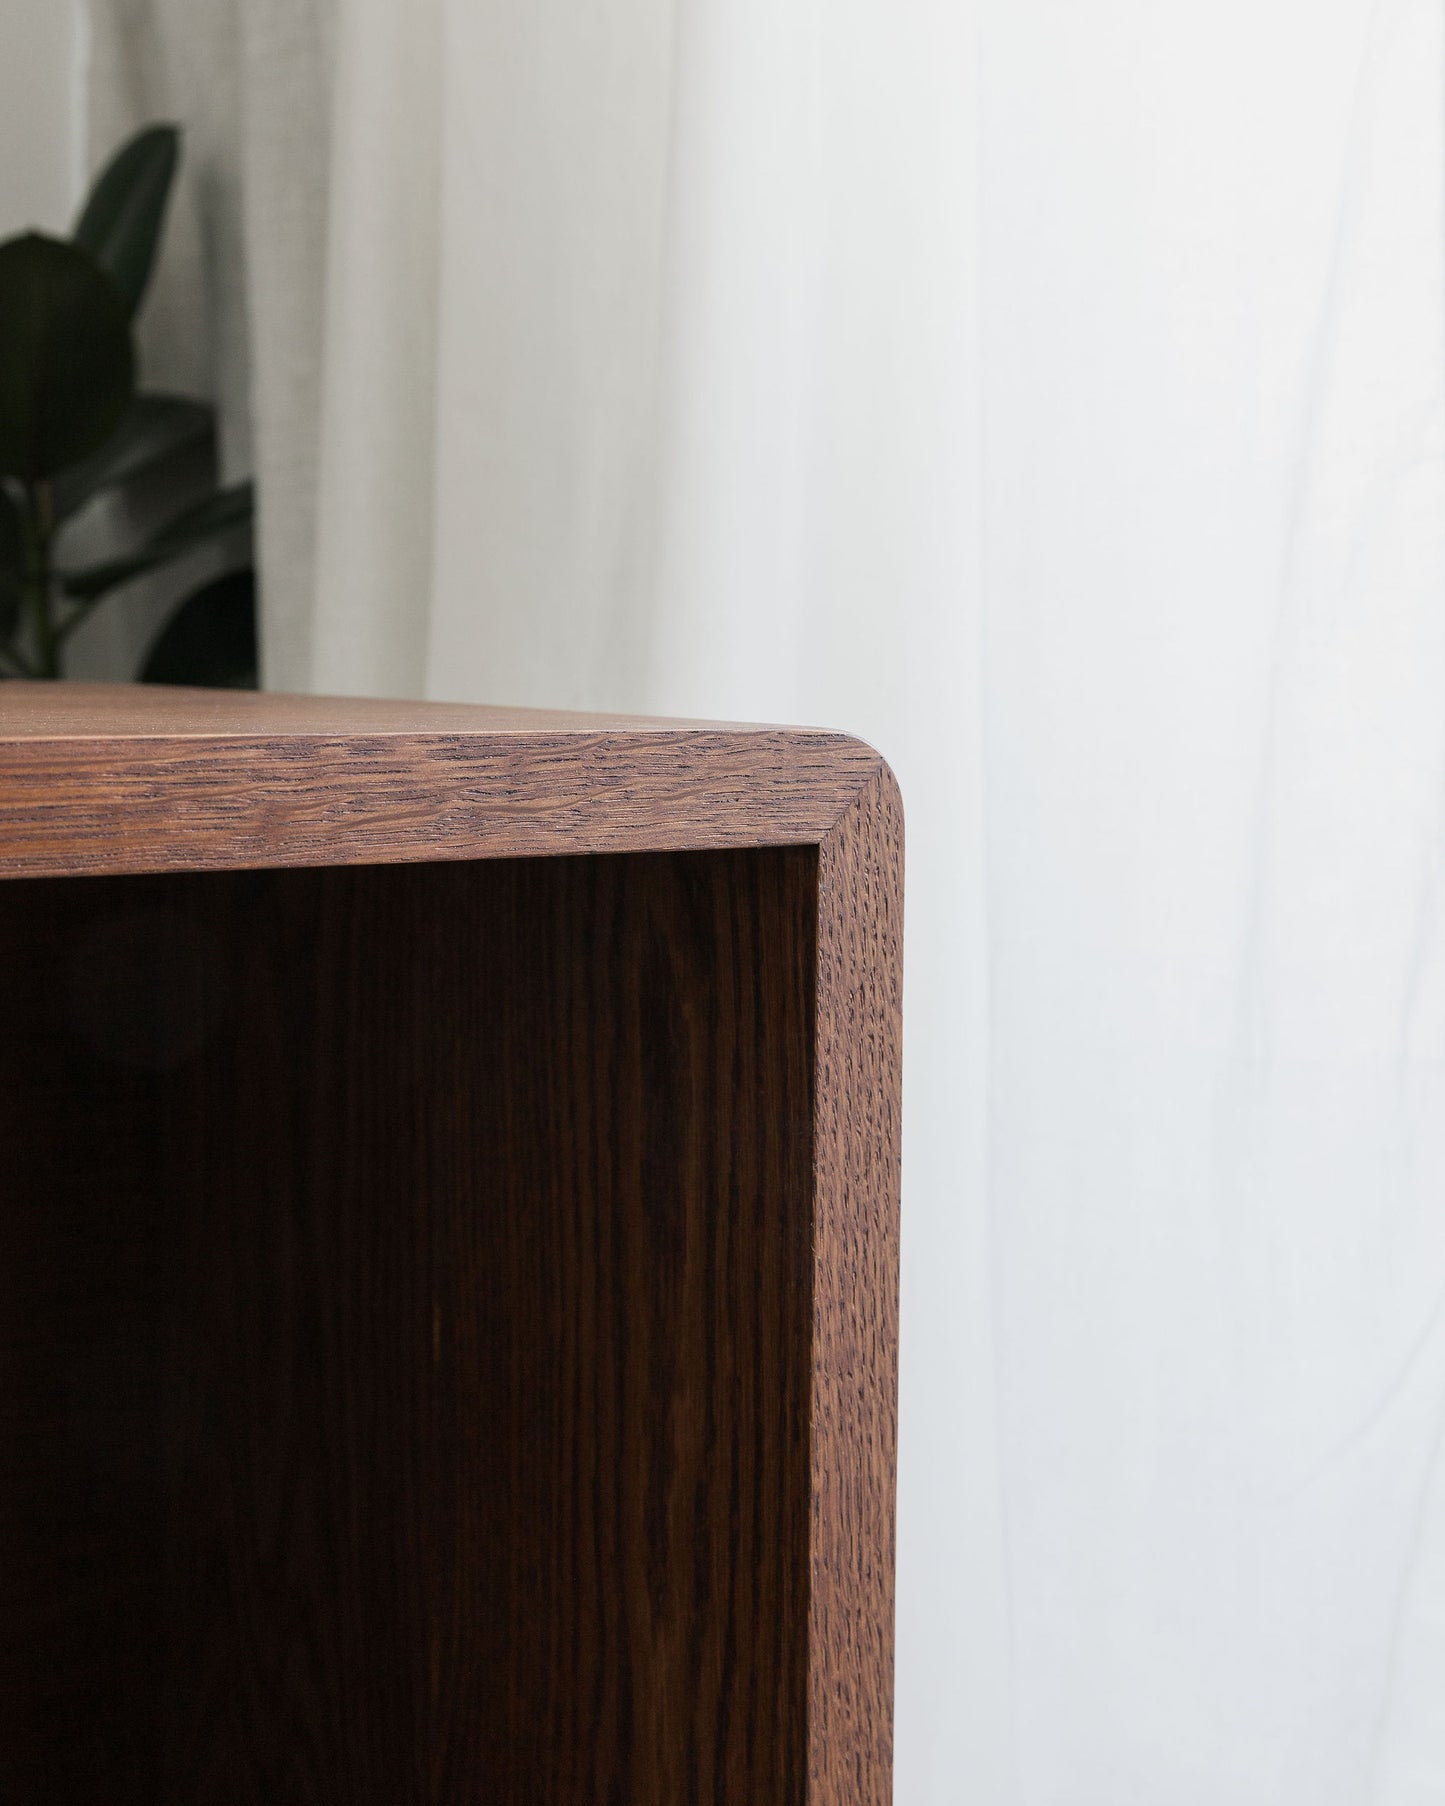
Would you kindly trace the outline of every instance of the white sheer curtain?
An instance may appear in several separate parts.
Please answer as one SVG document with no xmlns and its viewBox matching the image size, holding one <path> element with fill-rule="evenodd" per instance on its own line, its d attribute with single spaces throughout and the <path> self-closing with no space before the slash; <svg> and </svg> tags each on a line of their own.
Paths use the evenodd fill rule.
<svg viewBox="0 0 1445 1806">
<path fill-rule="evenodd" d="M 1165 1801 L 1171 1806 L 1421 1806 L 1445 1798 L 1445 1499 L 1436 1448 L 1445 1409 L 1445 512 L 1442 436 L 1445 53 L 1438 0 L 1214 0 L 1205 8 L 1105 0 L 1077 8 L 987 6 L 981 115 L 986 167 L 982 272 L 992 1207 L 1020 1793 L 1025 1801 Z"/>
<path fill-rule="evenodd" d="M 561 0 L 94 0 L 96 128 L 161 109 L 192 121 L 191 185 L 159 318 L 180 322 L 212 292 L 210 380 L 231 400 L 233 460 L 248 456 L 247 393 L 262 481 L 268 680 L 279 685 L 831 722 L 873 737 L 897 766 L 909 808 L 910 868 L 897 1796 L 901 1806 L 1432 1806 L 1445 1790 L 1445 748 L 1445 44 L 1436 0 Z"/>
</svg>

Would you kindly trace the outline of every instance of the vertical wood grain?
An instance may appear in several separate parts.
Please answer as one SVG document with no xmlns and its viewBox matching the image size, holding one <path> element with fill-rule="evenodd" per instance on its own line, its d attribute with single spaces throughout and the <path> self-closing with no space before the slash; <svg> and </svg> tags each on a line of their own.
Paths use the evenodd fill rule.
<svg viewBox="0 0 1445 1806">
<path fill-rule="evenodd" d="M 819 1789 L 847 1702 L 807 1670 L 861 1637 L 856 1687 L 882 1683 L 877 1617 L 886 1577 L 857 1573 L 859 1529 L 826 1526 L 834 1485 L 819 1464 L 864 1454 L 867 1472 L 837 1479 L 875 1562 L 888 1439 L 866 1400 L 857 1432 L 839 1422 L 869 1356 L 888 1319 L 889 1256 L 843 1222 L 877 1181 L 878 1234 L 888 1236 L 890 1154 L 868 1111 L 889 1108 L 889 1077 L 870 1054 L 814 1128 L 814 1058 L 839 1065 L 864 955 L 818 951 L 873 845 L 869 827 L 822 856 L 808 848 L 0 885 L 1 1124 L 9 1153 L 0 1229 L 0 1799 L 219 1806 L 452 1806 L 817 1806 L 882 1796 Z M 119 979 L 110 1024 L 76 1023 L 65 972 L 134 945 L 105 926 L 151 912 L 185 957 L 146 956 L 139 984 L 182 993 L 128 1023 Z M 882 1283 L 882 1303 L 843 1306 L 843 1286 Z M 887 1704 L 853 1701 L 875 1736 Z M 809 1398 L 812 1339 L 825 1370 Z M 857 1191 L 837 1161 L 865 1161 Z M 871 1623 L 838 1629 L 861 1601 Z"/>
<path fill-rule="evenodd" d="M 896 782 L 885 766 L 824 841 L 820 853 L 818 913 L 816 1195 L 812 1362 L 812 1523 L 809 1680 L 809 1806 L 889 1806 L 892 1795 L 895 1495 L 900 1152 L 903 814 Z"/>
</svg>

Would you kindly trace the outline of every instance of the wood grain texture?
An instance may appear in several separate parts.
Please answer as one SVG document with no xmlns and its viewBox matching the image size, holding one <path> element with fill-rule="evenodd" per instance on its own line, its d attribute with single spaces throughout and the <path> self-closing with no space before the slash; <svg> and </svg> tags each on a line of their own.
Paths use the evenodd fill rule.
<svg viewBox="0 0 1445 1806">
<path fill-rule="evenodd" d="M 818 732 L 582 722 L 272 698 L 264 729 L 193 698 L 165 707 L 121 695 L 0 740 L 0 874 L 64 873 L 0 886 L 0 1131 L 9 1155 L 0 1234 L 0 1800 L 461 1806 L 885 1806 L 890 1788 L 901 817 L 891 776 L 871 748 Z"/>
<path fill-rule="evenodd" d="M 819 870 L 812 1376 L 812 1511 L 809 1732 L 810 1801 L 887 1806 L 892 1796 L 892 1735 L 901 1077 L 903 812 L 893 773 L 884 766 L 821 845 Z"/>
<path fill-rule="evenodd" d="M 848 736 L 818 731 L 605 722 L 453 705 L 323 704 L 308 714 L 308 698 L 260 698 L 252 708 L 213 712 L 183 693 L 168 734 L 166 709 L 137 691 L 136 731 L 117 733 L 127 710 L 112 696 L 86 733 L 74 707 L 57 716 L 61 698 L 20 713 L 9 695 L 45 685 L 0 685 L 0 873 L 18 876 L 403 862 L 597 852 L 817 843 L 879 766 L 877 753 Z"/>
<path fill-rule="evenodd" d="M 813 947 L 817 855 L 795 852 L 704 854 L 3 887 L 4 944 L 30 950 L 2 996 L 27 1056 L 4 1074 L 12 1182 L 30 1208 L 0 1218 L 12 1299 L 2 1376 L 9 1420 L 27 1419 L 24 1460 L 5 1466 L 4 1700 L 29 1702 L 0 1739 L 0 1798 L 50 1776 L 38 1798 L 400 1806 L 401 1802 L 804 1801 Z M 108 994 L 77 1024 L 70 994 L 77 958 Z M 51 1105 L 57 1087 L 86 1111 L 83 1138 Z M 153 989 L 169 967 L 184 994 L 158 1006 Z"/>
</svg>

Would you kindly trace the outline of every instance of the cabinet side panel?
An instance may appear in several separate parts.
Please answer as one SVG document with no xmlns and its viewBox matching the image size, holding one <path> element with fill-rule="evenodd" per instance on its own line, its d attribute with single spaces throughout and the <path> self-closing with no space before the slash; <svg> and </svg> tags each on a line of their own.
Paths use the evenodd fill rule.
<svg viewBox="0 0 1445 1806">
<path fill-rule="evenodd" d="M 892 1749 L 900 1148 L 903 820 L 896 783 L 884 767 L 824 843 L 820 854 L 817 1028 L 817 1110 L 809 1716 L 809 1806 L 888 1806 L 892 1798 Z"/>
</svg>

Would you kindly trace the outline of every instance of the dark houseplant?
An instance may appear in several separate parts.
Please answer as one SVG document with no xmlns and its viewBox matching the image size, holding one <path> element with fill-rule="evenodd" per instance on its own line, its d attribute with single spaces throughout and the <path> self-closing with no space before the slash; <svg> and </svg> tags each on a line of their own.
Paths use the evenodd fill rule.
<svg viewBox="0 0 1445 1806">
<path fill-rule="evenodd" d="M 33 231 L 0 243 L 0 678 L 62 677 L 67 642 L 80 624 L 119 587 L 208 543 L 234 544 L 253 520 L 252 485 L 217 487 L 214 482 L 214 413 L 208 405 L 182 396 L 139 391 L 133 325 L 153 268 L 180 149 L 177 128 L 158 124 L 132 138 L 102 171 L 68 240 Z M 139 676 L 145 680 L 248 688 L 256 683 L 255 584 L 249 558 L 182 601 L 148 653 Z M 152 531 L 102 561 L 79 564 L 67 560 L 68 529 L 91 501 L 188 462 L 203 458 L 207 491 Z"/>
</svg>

